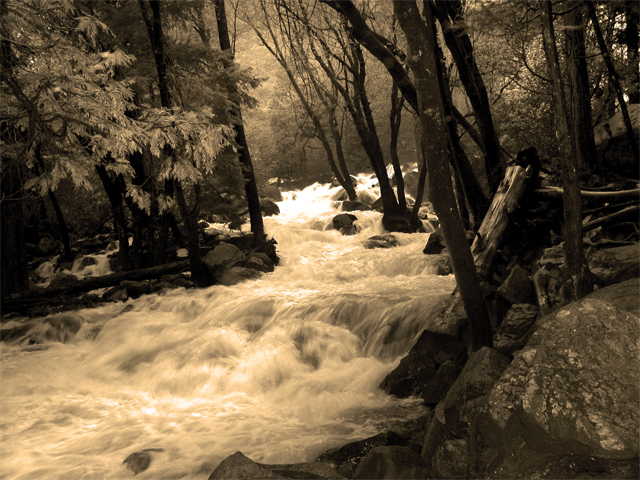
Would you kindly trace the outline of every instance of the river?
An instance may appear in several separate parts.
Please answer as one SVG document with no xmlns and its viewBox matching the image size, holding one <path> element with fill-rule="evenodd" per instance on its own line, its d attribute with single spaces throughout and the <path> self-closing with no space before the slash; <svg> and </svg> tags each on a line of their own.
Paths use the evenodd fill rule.
<svg viewBox="0 0 640 480">
<path fill-rule="evenodd" d="M 83 326 L 76 334 L 38 345 L 0 343 L 0 476 L 4 479 L 122 479 L 134 477 L 122 462 L 130 453 L 151 448 L 158 449 L 148 470 L 135 476 L 139 479 L 206 479 L 222 459 L 238 450 L 258 462 L 275 463 L 311 461 L 327 449 L 373 435 L 425 413 L 419 398 L 397 400 L 377 388 L 381 381 L 398 364 L 427 323 L 440 311 L 455 285 L 454 276 L 437 276 L 433 258 L 421 253 L 429 234 L 395 234 L 401 245 L 388 249 L 365 249 L 362 241 L 383 231 L 379 212 L 354 212 L 361 232 L 351 237 L 327 228 L 335 214 L 330 197 L 338 189 L 316 183 L 302 191 L 285 192 L 278 216 L 265 218 L 265 230 L 276 239 L 281 262 L 274 272 L 252 281 L 230 287 L 214 286 L 200 291 L 181 289 L 35 321 L 33 329 L 45 330 L 59 316 L 66 315 Z M 359 177 L 358 191 L 365 195 L 378 195 L 369 178 Z"/>
</svg>

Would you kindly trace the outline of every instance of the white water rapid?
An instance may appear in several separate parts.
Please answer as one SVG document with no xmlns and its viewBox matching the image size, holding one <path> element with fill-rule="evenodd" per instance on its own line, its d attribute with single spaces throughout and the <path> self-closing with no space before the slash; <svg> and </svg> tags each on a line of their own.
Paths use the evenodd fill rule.
<svg viewBox="0 0 640 480">
<path fill-rule="evenodd" d="M 433 258 L 421 253 L 429 234 L 395 234 L 401 245 L 388 249 L 365 249 L 362 243 L 368 236 L 383 233 L 379 212 L 354 212 L 361 232 L 351 237 L 326 228 L 338 212 L 331 208 L 330 195 L 338 190 L 319 183 L 299 192 L 286 192 L 279 216 L 265 218 L 266 231 L 276 239 L 281 262 L 275 271 L 257 280 L 230 287 L 216 286 L 197 291 L 184 289 L 41 319 L 32 328 L 45 330 L 61 316 L 82 325 L 77 334 L 39 345 L 1 343 L 0 426 L 0 477 L 4 479 L 125 479 L 134 477 L 122 462 L 130 453 L 157 447 L 150 467 L 135 479 L 206 479 L 222 459 L 239 450 L 258 462 L 281 463 L 312 461 L 325 450 L 379 433 L 425 413 L 420 399 L 397 400 L 377 388 L 381 381 L 398 363 L 431 318 L 438 313 L 456 284 L 453 276 L 437 277 Z M 375 189 L 362 177 L 358 191 L 376 196 Z"/>
</svg>

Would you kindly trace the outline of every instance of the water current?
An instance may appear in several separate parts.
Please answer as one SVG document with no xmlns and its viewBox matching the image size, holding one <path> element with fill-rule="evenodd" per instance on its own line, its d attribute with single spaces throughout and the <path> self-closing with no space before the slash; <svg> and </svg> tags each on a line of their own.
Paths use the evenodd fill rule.
<svg viewBox="0 0 640 480">
<path fill-rule="evenodd" d="M 400 245 L 389 249 L 366 249 L 362 242 L 370 236 L 384 233 L 379 212 L 355 212 L 360 233 L 346 237 L 329 227 L 336 212 L 329 197 L 338 189 L 317 183 L 301 191 L 285 193 L 278 216 L 265 218 L 265 230 L 276 240 L 281 263 L 274 272 L 253 281 L 229 287 L 215 286 L 202 290 L 178 290 L 32 321 L 32 330 L 46 331 L 53 323 L 81 323 L 80 331 L 36 345 L 1 342 L 0 427 L 0 477 L 6 479 L 121 479 L 134 477 L 122 462 L 131 453 L 150 448 L 158 449 L 148 470 L 135 476 L 140 479 L 206 479 L 222 459 L 238 450 L 260 463 L 310 462 L 327 449 L 373 435 L 425 413 L 418 398 L 400 400 L 381 391 L 377 386 L 396 365 L 431 319 L 439 312 L 456 284 L 453 276 L 437 276 L 433 258 L 421 253 L 429 234 L 395 234 Z M 377 193 L 369 178 L 360 177 L 359 194 L 376 197 Z"/>
</svg>

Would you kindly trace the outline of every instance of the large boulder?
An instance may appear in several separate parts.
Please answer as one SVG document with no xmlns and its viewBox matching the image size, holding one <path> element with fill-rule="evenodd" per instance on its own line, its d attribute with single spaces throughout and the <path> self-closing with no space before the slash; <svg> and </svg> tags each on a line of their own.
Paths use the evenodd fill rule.
<svg viewBox="0 0 640 480">
<path fill-rule="evenodd" d="M 588 259 L 588 263 L 591 271 L 602 278 L 609 283 L 617 283 L 634 278 L 640 277 L 640 261 L 639 248 L 637 244 L 598 249 L 593 249 L 589 252 Z"/>
<path fill-rule="evenodd" d="M 604 300 L 585 298 L 539 320 L 526 347 L 517 354 L 512 363 L 486 396 L 477 418 L 481 442 L 485 447 L 480 457 L 482 474 L 492 478 L 524 478 L 533 471 L 543 472 L 548 464 L 566 465 L 567 471 L 546 473 L 557 478 L 571 475 L 571 462 L 562 462 L 572 456 L 577 461 L 581 458 L 601 459 L 600 466 L 614 462 L 637 461 L 639 446 L 639 380 L 640 358 L 638 334 L 640 318 Z M 604 475 L 612 472 L 599 472 L 602 478 L 617 478 Z"/>
<path fill-rule="evenodd" d="M 338 473 L 348 478 L 353 478 L 356 468 L 369 451 L 376 447 L 385 446 L 407 446 L 409 439 L 392 431 L 387 431 L 366 439 L 352 442 L 335 449 L 330 450 L 320 455 L 317 460 L 319 462 L 328 462 L 334 465 Z"/>
<path fill-rule="evenodd" d="M 427 478 L 427 471 L 421 457 L 418 453 L 407 447 L 397 446 L 380 446 L 369 451 L 358 467 L 353 478 L 356 479 L 422 479 Z"/>
<path fill-rule="evenodd" d="M 384 391 L 400 398 L 406 398 L 413 395 L 419 395 L 432 382 L 440 366 L 448 360 L 458 363 L 462 362 L 466 354 L 465 349 L 456 336 L 431 332 L 425 330 L 407 355 L 402 359 L 400 363 L 383 381 L 380 386 Z"/>
<path fill-rule="evenodd" d="M 270 465 L 257 463 L 250 459 L 240 452 L 236 452 L 223 460 L 211 474 L 208 480 L 263 479 L 281 479 L 285 478 L 300 479 L 340 479 L 345 478 L 338 474 L 330 464 L 322 462 L 318 462 L 295 464 L 290 464 Z"/>
<path fill-rule="evenodd" d="M 274 262 L 272 260 L 267 254 L 259 252 L 253 252 L 249 254 L 249 255 L 245 263 L 245 267 L 267 273 L 275 270 Z"/>
<path fill-rule="evenodd" d="M 511 304 L 532 304 L 536 303 L 536 298 L 534 286 L 528 272 L 519 265 L 515 265 L 507 278 L 498 289 L 497 293 L 502 298 Z"/>
<path fill-rule="evenodd" d="M 283 198 L 279 186 L 275 185 L 268 185 L 261 189 L 261 194 L 265 197 L 277 202 L 283 201 Z"/>
<path fill-rule="evenodd" d="M 51 290 L 62 288 L 71 287 L 77 284 L 79 281 L 78 277 L 68 272 L 63 271 L 59 271 L 54 275 L 49 284 L 47 288 Z"/>
<path fill-rule="evenodd" d="M 640 292 L 640 278 L 637 277 L 630 280 L 605 287 L 597 290 L 588 295 L 587 298 L 606 300 L 614 304 L 619 308 L 626 310 L 640 317 L 640 295 L 637 293 Z"/>
<path fill-rule="evenodd" d="M 264 197 L 263 199 L 260 199 L 260 209 L 263 216 L 275 216 L 280 214 L 280 210 L 277 204 L 273 201 Z"/>
<path fill-rule="evenodd" d="M 204 262 L 214 275 L 218 275 L 224 270 L 240 264 L 246 260 L 246 256 L 237 246 L 224 242 L 222 242 L 212 250 L 207 253 L 203 259 Z"/>
<path fill-rule="evenodd" d="M 431 233 L 423 250 L 423 253 L 429 255 L 435 255 L 440 254 L 446 245 L 444 241 L 444 237 L 440 229 L 437 229 L 435 232 Z"/>
</svg>

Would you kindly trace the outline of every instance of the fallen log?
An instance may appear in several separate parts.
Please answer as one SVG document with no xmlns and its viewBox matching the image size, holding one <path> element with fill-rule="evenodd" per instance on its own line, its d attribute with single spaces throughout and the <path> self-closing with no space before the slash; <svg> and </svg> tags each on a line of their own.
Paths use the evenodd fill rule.
<svg viewBox="0 0 640 480">
<path fill-rule="evenodd" d="M 86 278 L 71 284 L 56 288 L 35 289 L 19 294 L 12 295 L 9 299 L 2 301 L 4 311 L 6 309 L 11 310 L 12 305 L 22 303 L 31 299 L 44 298 L 50 298 L 62 295 L 67 295 L 76 294 L 102 288 L 106 288 L 118 285 L 124 280 L 139 281 L 159 278 L 164 275 L 180 273 L 188 270 L 189 266 L 189 260 L 185 260 L 138 270 L 119 272 L 108 275 Z"/>
<path fill-rule="evenodd" d="M 513 214 L 517 210 L 519 202 L 526 189 L 531 178 L 532 167 L 528 166 L 526 170 L 517 164 L 507 167 L 504 177 L 497 190 L 487 213 L 472 244 L 471 249 L 478 275 L 482 280 L 489 277 L 496 253 L 502 241 L 504 234 Z"/>
<path fill-rule="evenodd" d="M 588 222 L 583 225 L 583 232 L 587 231 L 614 220 L 618 220 L 632 215 L 637 219 L 638 212 L 640 212 L 640 206 L 630 206 L 612 214 L 595 219 Z"/>
<path fill-rule="evenodd" d="M 604 199 L 630 199 L 640 201 L 640 189 L 631 189 L 633 190 L 610 191 L 601 191 L 581 190 L 581 197 L 585 198 Z M 555 198 L 562 198 L 564 194 L 562 187 L 547 187 L 536 189 L 533 193 L 540 196 Z"/>
</svg>

